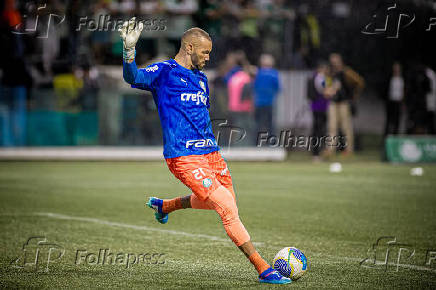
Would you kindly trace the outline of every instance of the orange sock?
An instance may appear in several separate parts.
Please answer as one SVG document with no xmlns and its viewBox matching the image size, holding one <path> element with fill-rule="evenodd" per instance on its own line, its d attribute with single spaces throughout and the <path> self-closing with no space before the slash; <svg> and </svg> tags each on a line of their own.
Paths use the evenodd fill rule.
<svg viewBox="0 0 436 290">
<path fill-rule="evenodd" d="M 165 213 L 169 213 L 176 210 L 182 209 L 182 204 L 181 197 L 177 197 L 179 198 L 169 199 L 163 200 L 163 202 L 162 211 Z"/>
<path fill-rule="evenodd" d="M 254 266 L 258 272 L 260 274 L 269 268 L 271 267 L 266 263 L 266 262 L 259 254 L 257 251 L 256 252 L 252 254 L 248 257 L 250 261 Z"/>
</svg>

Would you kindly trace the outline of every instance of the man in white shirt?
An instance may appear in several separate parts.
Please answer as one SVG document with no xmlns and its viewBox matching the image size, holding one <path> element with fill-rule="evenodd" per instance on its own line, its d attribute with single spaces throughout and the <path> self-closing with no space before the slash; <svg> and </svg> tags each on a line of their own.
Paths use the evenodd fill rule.
<svg viewBox="0 0 436 290">
<path fill-rule="evenodd" d="M 388 93 L 386 107 L 386 120 L 385 135 L 392 134 L 399 134 L 399 128 L 401 112 L 401 108 L 404 98 L 404 79 L 402 75 L 402 69 L 400 64 L 396 62 L 393 64 L 392 71 L 392 75 L 389 80 L 388 89 Z"/>
</svg>

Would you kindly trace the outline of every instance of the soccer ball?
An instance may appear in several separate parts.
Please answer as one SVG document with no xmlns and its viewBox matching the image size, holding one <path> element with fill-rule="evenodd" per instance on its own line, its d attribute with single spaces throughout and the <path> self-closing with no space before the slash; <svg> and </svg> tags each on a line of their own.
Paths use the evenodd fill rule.
<svg viewBox="0 0 436 290">
<path fill-rule="evenodd" d="M 303 276 L 307 270 L 307 259 L 305 255 L 298 249 L 294 247 L 286 247 L 279 251 L 274 258 L 272 264 L 274 269 L 284 276 L 293 279 L 291 280 L 296 280 Z"/>
</svg>

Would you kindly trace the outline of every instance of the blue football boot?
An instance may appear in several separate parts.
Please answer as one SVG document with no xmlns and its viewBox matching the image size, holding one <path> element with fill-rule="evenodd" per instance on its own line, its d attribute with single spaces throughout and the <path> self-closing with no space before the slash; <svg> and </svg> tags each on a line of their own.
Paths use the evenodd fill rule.
<svg viewBox="0 0 436 290">
<path fill-rule="evenodd" d="M 155 217 L 158 222 L 162 224 L 164 224 L 168 222 L 168 220 L 169 214 L 163 212 L 162 209 L 163 204 L 163 200 L 155 197 L 150 197 L 147 203 L 146 204 L 148 207 L 155 210 Z"/>
<path fill-rule="evenodd" d="M 269 268 L 259 275 L 259 282 L 261 283 L 280 284 L 287 284 L 292 282 L 292 280 L 283 276 L 278 272 L 270 267 L 271 268 Z"/>
</svg>

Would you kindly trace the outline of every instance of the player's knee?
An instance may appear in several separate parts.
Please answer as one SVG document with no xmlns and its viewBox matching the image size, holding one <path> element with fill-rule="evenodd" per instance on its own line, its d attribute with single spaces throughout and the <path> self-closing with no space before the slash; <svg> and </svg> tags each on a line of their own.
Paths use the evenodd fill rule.
<svg viewBox="0 0 436 290">
<path fill-rule="evenodd" d="M 230 183 L 227 187 L 227 185 L 225 186 L 226 188 L 231 194 L 234 200 L 235 199 L 236 201 L 235 191 L 234 193 L 233 185 Z"/>
<path fill-rule="evenodd" d="M 211 199 L 214 208 L 221 218 L 224 225 L 231 224 L 239 221 L 238 210 L 235 199 L 230 191 L 223 186 L 222 186 L 213 192 L 209 198 Z"/>
<path fill-rule="evenodd" d="M 223 209 L 221 214 L 220 214 L 223 224 L 226 225 L 235 223 L 240 222 L 238 212 L 238 210 L 235 203 L 231 204 L 227 204 L 223 206 Z"/>
</svg>

